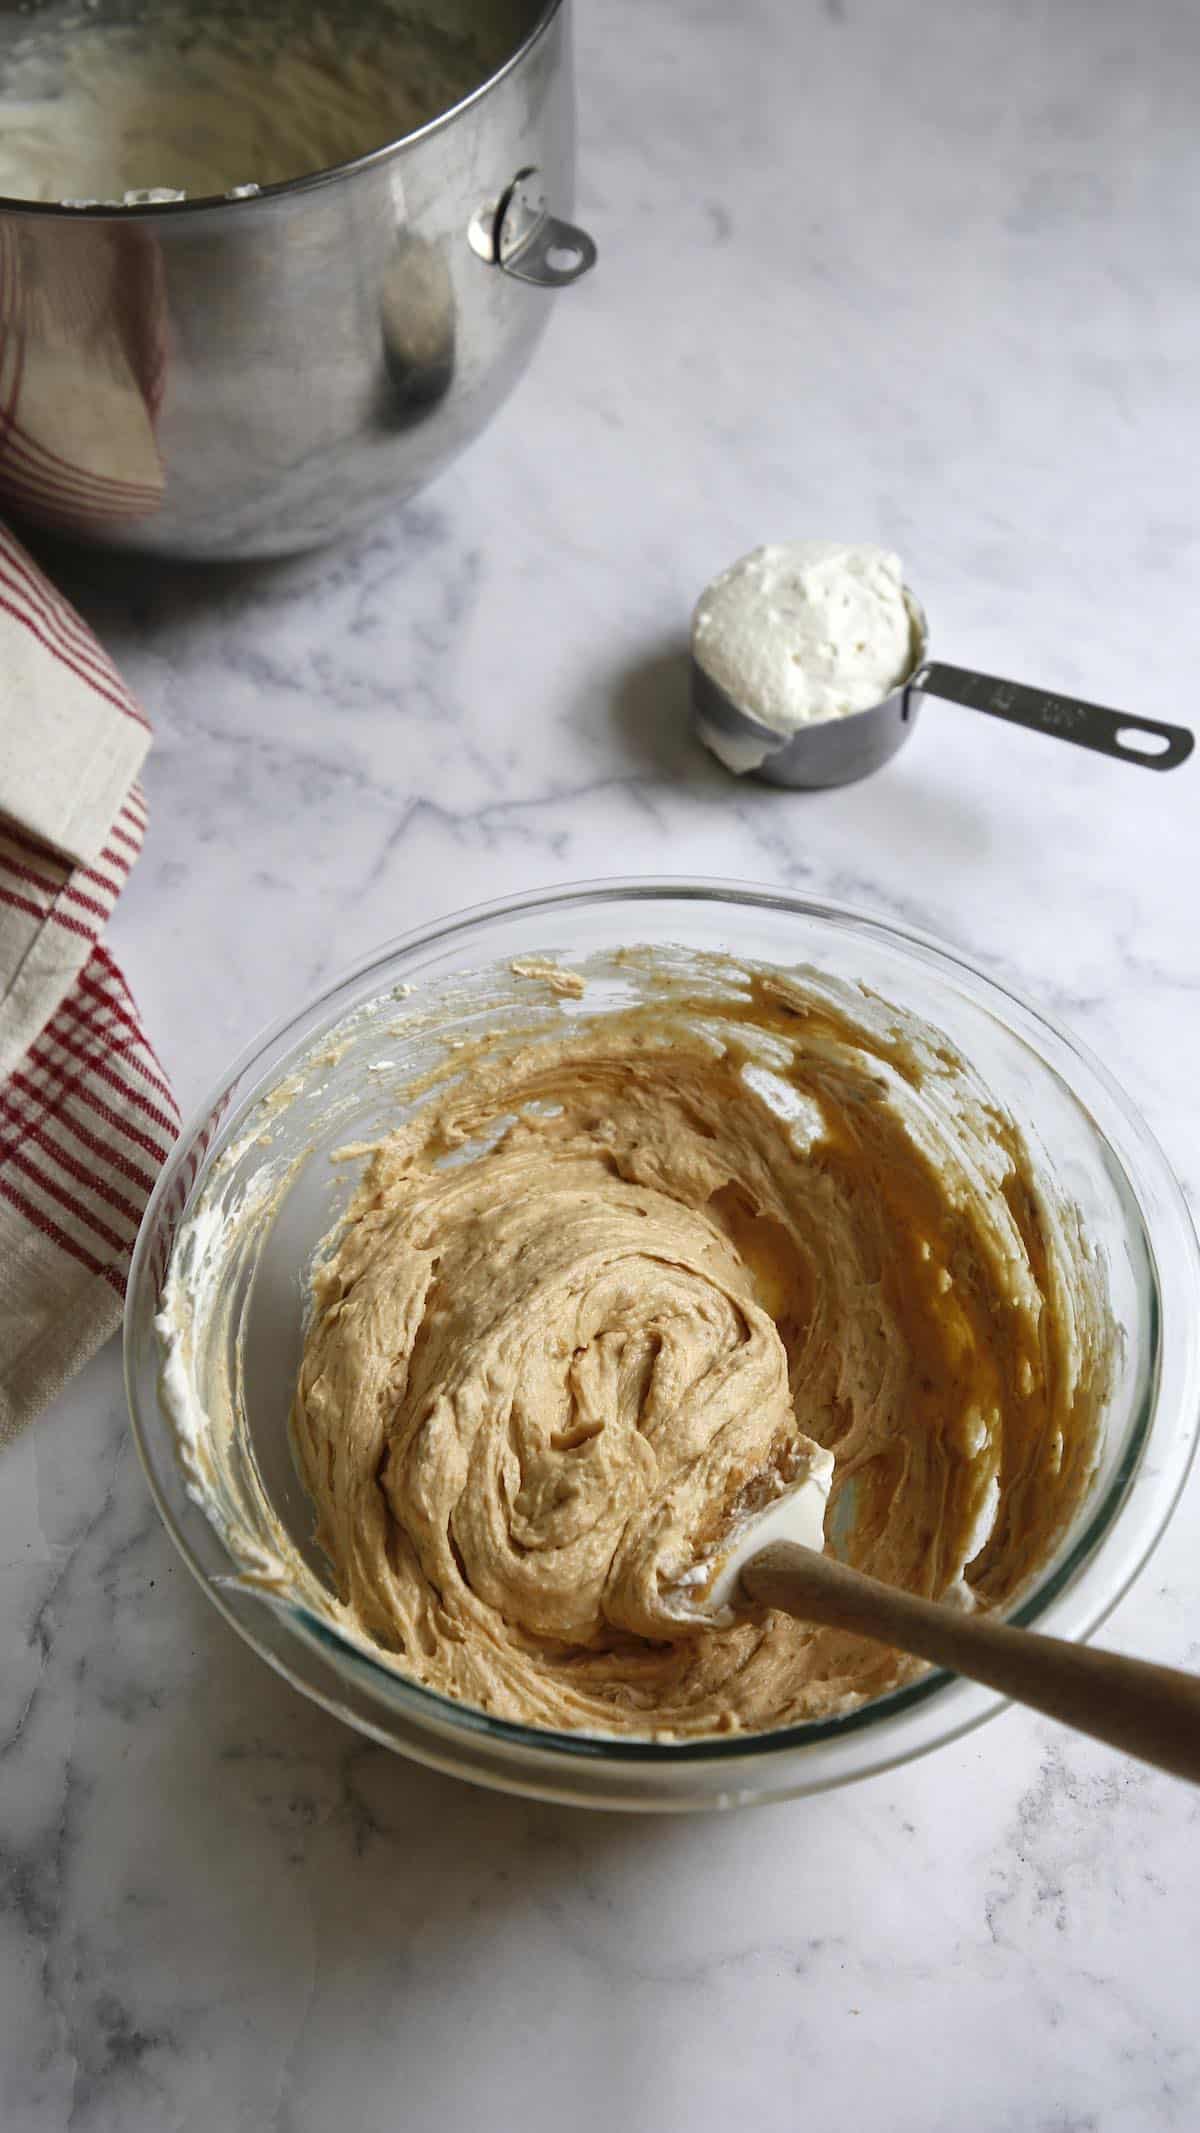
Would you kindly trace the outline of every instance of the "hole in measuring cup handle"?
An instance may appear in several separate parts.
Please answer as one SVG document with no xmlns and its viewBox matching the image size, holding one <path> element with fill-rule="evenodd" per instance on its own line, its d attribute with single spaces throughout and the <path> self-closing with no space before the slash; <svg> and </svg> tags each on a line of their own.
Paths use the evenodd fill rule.
<svg viewBox="0 0 1200 2133">
<path fill-rule="evenodd" d="M 539 172 L 533 165 L 519 171 L 496 202 L 484 205 L 473 219 L 467 235 L 478 256 L 515 278 L 542 287 L 565 286 L 589 270 L 597 258 L 596 244 L 586 231 L 547 212 Z"/>
<path fill-rule="evenodd" d="M 1151 758 L 1163 755 L 1173 746 L 1168 733 L 1122 725 L 1117 730 L 1115 739 L 1122 748 L 1131 753 Z"/>
</svg>

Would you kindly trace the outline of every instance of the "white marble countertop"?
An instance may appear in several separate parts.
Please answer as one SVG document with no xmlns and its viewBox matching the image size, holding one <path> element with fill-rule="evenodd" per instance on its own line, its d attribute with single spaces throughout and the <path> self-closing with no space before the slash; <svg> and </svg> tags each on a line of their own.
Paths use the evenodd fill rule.
<svg viewBox="0 0 1200 2133">
<path fill-rule="evenodd" d="M 151 839 L 110 935 L 189 1109 L 254 1029 L 381 938 L 477 898 L 606 872 L 706 872 L 841 897 L 934 930 L 1065 1019 L 1138 1099 L 1192 1192 L 1200 1191 L 1196 1104 L 1199 761 L 1160 779 L 933 705 L 904 756 L 864 786 L 806 798 L 733 783 L 687 737 L 677 653 L 695 591 L 717 567 L 761 539 L 831 531 L 901 548 L 945 654 L 1169 718 L 1189 716 L 1200 647 L 1196 500 L 1200 161 L 1194 115 L 1200 37 L 1190 0 L 1163 0 L 1148 23 L 1113 0 L 1016 7 L 993 0 L 745 0 L 588 0 L 579 27 L 581 217 L 602 247 L 595 275 L 562 298 L 531 373 L 493 429 L 434 490 L 342 550 L 257 571 L 73 565 L 67 581 L 155 715 Z M 303 1702 L 242 1647 L 195 1588 L 157 1522 L 128 1436 L 114 1344 L 1 1461 L 4 1664 L 0 1672 L 0 2120 L 7 2133 L 570 2127 L 577 2133 L 864 2126 L 909 2133 L 1144 2133 L 1196 2126 L 1197 1803 L 1188 1791 L 1018 1712 L 918 1765 L 836 1795 L 719 1820 L 622 1820 L 491 1797 L 392 1759 Z M 1109 1632 L 1120 1647 L 1200 1665 L 1197 1487 Z"/>
</svg>

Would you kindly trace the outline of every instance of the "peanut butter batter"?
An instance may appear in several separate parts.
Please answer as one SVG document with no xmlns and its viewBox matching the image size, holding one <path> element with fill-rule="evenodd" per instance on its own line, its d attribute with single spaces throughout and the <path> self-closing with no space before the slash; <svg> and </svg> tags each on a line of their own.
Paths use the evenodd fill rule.
<svg viewBox="0 0 1200 2133">
<path fill-rule="evenodd" d="M 917 1591 L 990 1607 L 1011 1597 L 1053 1549 L 1087 1488 L 1095 1461 L 1112 1338 L 1102 1270 L 1091 1262 L 1075 1216 L 1042 1186 L 1024 1138 L 939 1034 L 832 980 L 758 972 L 600 1015 L 564 1002 L 558 1032 L 465 1048 L 428 1080 L 407 1123 L 374 1151 L 352 1205 L 319 1259 L 293 1417 L 294 1442 L 347 1618 L 417 1681 L 495 1713 L 546 1727 L 683 1735 L 769 1728 L 847 1708 L 919 1670 L 882 1646 L 771 1615 L 718 1630 L 680 1622 L 667 1597 L 753 1476 L 824 1445 L 836 1459 L 825 1537 L 852 1564 Z"/>
</svg>

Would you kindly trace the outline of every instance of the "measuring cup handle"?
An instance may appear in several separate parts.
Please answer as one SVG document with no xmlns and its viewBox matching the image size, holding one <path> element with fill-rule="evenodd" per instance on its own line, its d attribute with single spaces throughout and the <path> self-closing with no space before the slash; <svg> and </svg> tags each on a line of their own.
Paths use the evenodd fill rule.
<svg viewBox="0 0 1200 2133">
<path fill-rule="evenodd" d="M 1046 734 L 1051 737 L 1153 770 L 1171 770 L 1185 762 L 1195 746 L 1192 732 L 1182 728 L 935 661 L 926 663 L 913 678 L 911 688 Z"/>
</svg>

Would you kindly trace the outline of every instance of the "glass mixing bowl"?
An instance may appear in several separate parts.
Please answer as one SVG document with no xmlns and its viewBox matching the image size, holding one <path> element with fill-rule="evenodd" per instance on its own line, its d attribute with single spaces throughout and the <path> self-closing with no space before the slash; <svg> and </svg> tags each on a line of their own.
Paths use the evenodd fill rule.
<svg viewBox="0 0 1200 2133">
<path fill-rule="evenodd" d="M 213 1186 L 262 1212 L 232 1225 L 220 1307 L 199 1313 L 190 1367 L 197 1394 L 220 1372 L 241 1414 L 247 1467 L 296 1545 L 328 1587 L 328 1573 L 311 1540 L 311 1508 L 292 1463 L 286 1423 L 302 1340 L 304 1269 L 355 1180 L 327 1158 L 344 1143 L 374 1139 L 398 1120 L 394 1094 L 421 1042 L 419 1014 L 444 991 L 438 1038 L 488 1025 L 487 981 L 463 980 L 524 958 L 574 960 L 635 945 L 709 951 L 856 980 L 944 1031 L 1051 1157 L 1057 1185 L 1076 1202 L 1107 1263 L 1114 1310 L 1124 1329 L 1097 1479 L 1074 1524 L 1009 1618 L 1072 1638 L 1088 1637 L 1139 1573 L 1177 1502 L 1194 1449 L 1200 1412 L 1200 1252 L 1181 1193 L 1157 1144 L 1105 1070 L 1073 1041 L 950 950 L 887 921 L 765 889 L 711 881 L 611 881 L 539 893 L 460 914 L 389 944 L 251 1045 L 181 1136 L 147 1208 L 132 1263 L 125 1322 L 126 1381 L 135 1435 L 157 1505 L 184 1558 L 227 1621 L 291 1683 L 370 1737 L 433 1766 L 501 1789 L 606 1808 L 675 1809 L 731 1806 L 812 1792 L 882 1770 L 955 1738 L 1002 1707 L 993 1693 L 936 1670 L 843 1716 L 755 1735 L 671 1742 L 548 1732 L 495 1718 L 407 1682 L 304 1607 L 239 1582 L 240 1563 L 193 1493 L 176 1429 L 160 1403 L 161 1344 L 154 1323 L 179 1226 Z M 273 1206 L 261 1190 L 267 1171 L 308 1151 Z"/>
</svg>

